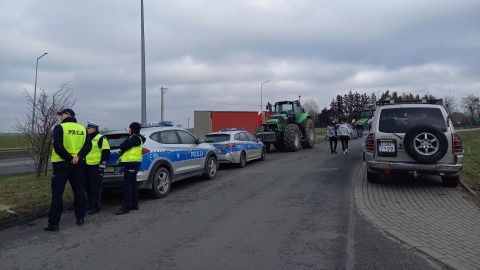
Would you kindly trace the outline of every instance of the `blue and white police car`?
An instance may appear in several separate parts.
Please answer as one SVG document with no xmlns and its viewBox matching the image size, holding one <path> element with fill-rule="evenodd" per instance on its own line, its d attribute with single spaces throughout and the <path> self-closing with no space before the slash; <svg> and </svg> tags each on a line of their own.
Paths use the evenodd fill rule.
<svg viewBox="0 0 480 270">
<path fill-rule="evenodd" d="M 238 167 L 245 167 L 247 162 L 256 159 L 265 160 L 266 154 L 266 147 L 257 137 L 241 128 L 229 128 L 227 129 L 222 129 L 218 132 L 213 132 L 206 135 L 203 141 L 212 145 L 216 148 L 218 159 L 220 163 L 232 163 L 237 164 Z"/>
<path fill-rule="evenodd" d="M 143 146 L 141 167 L 137 175 L 137 187 L 140 189 L 148 189 L 153 197 L 160 198 L 166 196 L 170 190 L 172 182 L 199 175 L 203 175 L 205 179 L 211 180 L 215 178 L 218 170 L 218 159 L 215 148 L 211 144 L 203 143 L 193 135 L 184 129 L 176 127 L 169 121 L 150 123 L 143 126 L 140 133 L 147 139 Z M 110 131 L 103 135 L 108 139 L 111 149 L 111 153 L 104 172 L 103 184 L 103 188 L 106 189 L 122 186 L 124 169 L 118 161 L 120 156 L 119 151 L 119 146 L 124 140 L 130 136 L 127 131 Z"/>
</svg>

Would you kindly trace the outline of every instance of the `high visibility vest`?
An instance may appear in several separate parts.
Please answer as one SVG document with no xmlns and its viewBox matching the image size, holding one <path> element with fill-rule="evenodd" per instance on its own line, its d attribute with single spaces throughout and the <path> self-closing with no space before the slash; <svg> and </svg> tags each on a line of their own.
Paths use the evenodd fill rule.
<svg viewBox="0 0 480 270">
<path fill-rule="evenodd" d="M 86 157 L 86 161 L 87 165 L 96 165 L 100 163 L 101 156 L 102 152 L 102 150 L 106 149 L 110 149 L 110 147 L 107 139 L 103 138 L 102 146 L 100 149 L 98 146 L 99 139 L 104 135 L 98 134 L 92 139 L 92 147 L 90 151 Z"/>
<path fill-rule="evenodd" d="M 141 144 L 138 146 L 133 147 L 129 149 L 124 153 L 122 155 L 120 159 L 121 162 L 141 162 L 142 158 L 142 154 L 143 142 L 141 138 L 137 135 L 135 134 L 131 136 L 130 135 L 130 139 L 132 136 L 138 136 L 140 140 Z"/>
<path fill-rule="evenodd" d="M 86 140 L 86 135 L 87 131 L 83 126 L 73 122 L 60 123 L 63 130 L 63 143 L 64 147 L 67 151 L 69 153 L 73 156 L 76 157 L 83 146 Z M 52 149 L 52 153 L 51 160 L 53 162 L 60 162 L 65 160 L 59 156 L 55 151 L 55 149 Z"/>
</svg>

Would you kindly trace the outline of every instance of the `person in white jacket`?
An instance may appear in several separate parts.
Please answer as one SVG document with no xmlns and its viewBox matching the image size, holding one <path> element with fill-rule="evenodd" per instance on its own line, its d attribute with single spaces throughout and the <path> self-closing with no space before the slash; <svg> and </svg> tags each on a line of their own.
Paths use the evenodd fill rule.
<svg viewBox="0 0 480 270">
<path fill-rule="evenodd" d="M 338 128 L 337 133 L 341 142 L 343 154 L 348 154 L 348 142 L 350 135 L 349 127 L 348 126 L 345 121 L 346 120 L 341 120 L 341 122 Z"/>
</svg>

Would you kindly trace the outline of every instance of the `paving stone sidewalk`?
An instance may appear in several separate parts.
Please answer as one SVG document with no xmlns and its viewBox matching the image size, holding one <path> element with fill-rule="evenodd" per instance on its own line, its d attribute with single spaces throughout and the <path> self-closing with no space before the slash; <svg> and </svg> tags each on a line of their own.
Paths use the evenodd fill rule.
<svg viewBox="0 0 480 270">
<path fill-rule="evenodd" d="M 474 197 L 462 187 L 454 188 L 447 188 L 442 186 L 440 178 L 433 176 L 420 176 L 416 179 L 407 175 L 396 175 L 387 178 L 382 176 L 380 182 L 373 184 L 368 182 L 366 178 L 366 167 L 364 162 L 358 171 L 354 191 L 354 197 L 356 205 L 362 214 L 382 230 L 407 244 L 455 269 L 464 270 L 480 269 L 480 208 Z"/>
</svg>

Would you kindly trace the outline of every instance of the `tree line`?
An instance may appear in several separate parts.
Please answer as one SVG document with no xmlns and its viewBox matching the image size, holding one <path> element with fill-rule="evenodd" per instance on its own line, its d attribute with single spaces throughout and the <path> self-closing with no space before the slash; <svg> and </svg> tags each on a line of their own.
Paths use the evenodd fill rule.
<svg viewBox="0 0 480 270">
<path fill-rule="evenodd" d="M 345 120 L 351 122 L 360 118 L 360 114 L 363 109 L 374 107 L 378 100 L 387 100 L 391 99 L 396 100 L 433 99 L 441 99 L 429 94 L 421 96 L 419 94 L 405 93 L 400 94 L 396 91 L 390 92 L 389 90 L 376 92 L 371 94 L 354 92 L 351 90 L 343 95 L 338 95 L 331 100 L 329 108 L 325 107 L 320 111 L 318 106 L 313 98 L 306 100 L 303 104 L 306 112 L 314 119 L 315 127 L 326 127 L 332 118 Z M 455 126 L 476 126 L 480 125 L 480 98 L 472 94 L 466 97 L 462 97 L 460 100 L 452 96 L 443 97 L 443 104 L 450 116 Z"/>
</svg>

